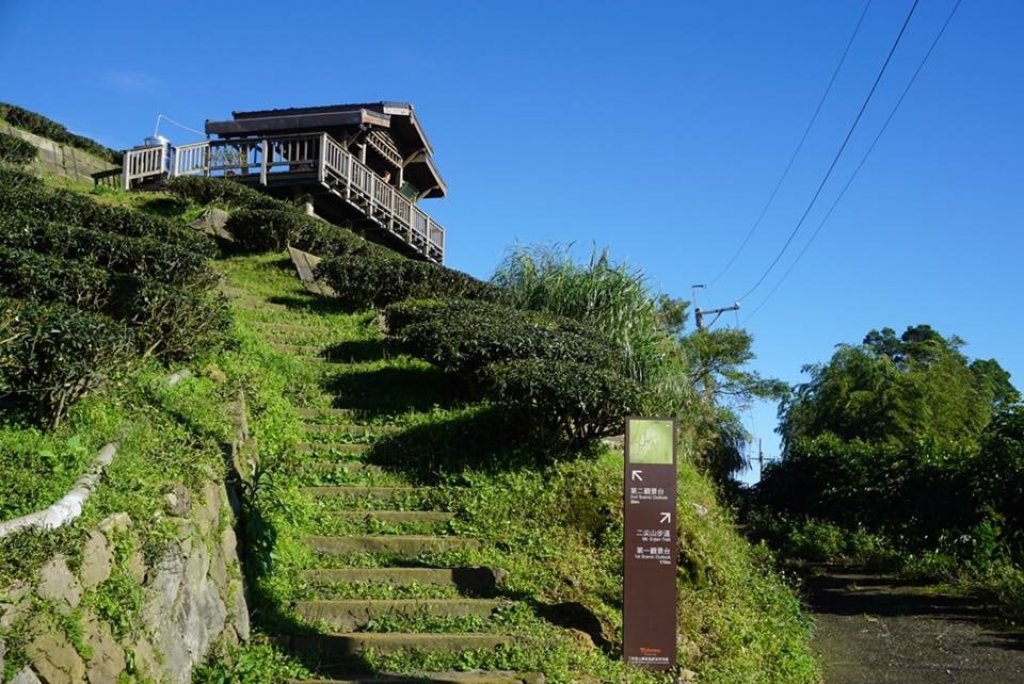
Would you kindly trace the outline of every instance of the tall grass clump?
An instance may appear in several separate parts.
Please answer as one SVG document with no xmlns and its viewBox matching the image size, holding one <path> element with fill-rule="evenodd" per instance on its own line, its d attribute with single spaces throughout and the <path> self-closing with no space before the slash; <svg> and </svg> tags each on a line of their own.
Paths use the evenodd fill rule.
<svg viewBox="0 0 1024 684">
<path fill-rule="evenodd" d="M 571 257 L 568 246 L 520 246 L 511 250 L 497 269 L 491 281 L 503 291 L 507 303 L 517 308 L 541 311 L 576 320 L 600 332 L 613 345 L 623 374 L 638 384 L 644 391 L 646 410 L 675 412 L 687 404 L 693 392 L 686 378 L 683 355 L 671 331 L 664 325 L 657 299 L 651 291 L 643 274 L 625 264 L 610 263 L 607 252 L 594 252 L 587 264 L 576 263 Z"/>
</svg>

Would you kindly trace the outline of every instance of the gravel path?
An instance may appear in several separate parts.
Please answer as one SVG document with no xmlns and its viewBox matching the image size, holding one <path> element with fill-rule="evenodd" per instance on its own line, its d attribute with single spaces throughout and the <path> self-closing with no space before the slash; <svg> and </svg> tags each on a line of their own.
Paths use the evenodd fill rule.
<svg viewBox="0 0 1024 684">
<path fill-rule="evenodd" d="M 818 625 L 814 645 L 823 660 L 826 684 L 895 683 L 905 684 L 966 683 L 1024 683 L 1024 632 L 1001 629 L 991 609 L 974 599 L 937 593 L 934 586 L 891 577 L 862 574 L 837 568 L 826 568 L 807 576 L 803 592 Z"/>
</svg>

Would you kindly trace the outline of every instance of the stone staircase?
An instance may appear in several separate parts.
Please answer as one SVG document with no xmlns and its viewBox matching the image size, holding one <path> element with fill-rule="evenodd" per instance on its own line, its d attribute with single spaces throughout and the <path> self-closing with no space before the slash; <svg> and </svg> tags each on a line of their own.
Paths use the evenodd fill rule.
<svg viewBox="0 0 1024 684">
<path fill-rule="evenodd" d="M 307 440 L 298 447 L 302 457 L 298 478 L 302 494 L 315 512 L 315 523 L 302 540 L 317 562 L 299 573 L 306 592 L 286 609 L 300 628 L 274 636 L 274 642 L 331 679 L 306 680 L 300 684 L 340 684 L 344 682 L 449 682 L 495 684 L 544 681 L 542 675 L 499 671 L 421 672 L 410 675 L 360 674 L 360 659 L 370 651 L 377 656 L 406 651 L 429 652 L 457 652 L 495 650 L 515 643 L 516 636 L 503 633 L 494 618 L 514 603 L 500 597 L 504 571 L 444 562 L 480 545 L 478 540 L 455 533 L 455 513 L 447 509 L 444 496 L 433 488 L 412 485 L 399 473 L 369 461 L 373 442 L 401 429 L 382 422 L 361 420 L 357 411 L 310 405 L 299 410 Z M 296 324 L 260 323 L 256 327 L 277 351 L 324 368 L 337 364 L 315 340 L 322 337 L 323 329 Z M 330 404 L 334 397 L 325 395 L 315 403 Z M 482 629 L 463 630 L 460 625 L 478 626 Z"/>
</svg>

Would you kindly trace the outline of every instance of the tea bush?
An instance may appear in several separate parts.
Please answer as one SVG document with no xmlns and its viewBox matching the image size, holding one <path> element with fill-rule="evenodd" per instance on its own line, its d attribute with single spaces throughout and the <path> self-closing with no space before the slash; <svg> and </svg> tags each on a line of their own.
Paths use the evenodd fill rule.
<svg viewBox="0 0 1024 684">
<path fill-rule="evenodd" d="M 371 256 L 383 258 L 398 258 L 396 254 L 387 249 L 358 236 L 350 230 L 330 224 L 291 208 L 287 210 L 277 209 L 243 209 L 232 213 L 225 227 L 235 238 L 238 244 L 244 251 L 253 252 L 279 251 L 289 245 L 322 257 L 357 256 Z"/>
<path fill-rule="evenodd" d="M 348 259 L 341 257 L 325 259 L 318 267 L 316 276 L 334 289 L 343 304 L 355 310 L 372 307 L 380 308 L 409 298 L 461 298 L 491 300 L 498 298 L 499 290 L 494 286 L 476 279 L 465 273 L 430 263 L 405 259 L 387 259 L 374 256 L 360 259 Z"/>
<path fill-rule="evenodd" d="M 37 154 L 37 148 L 30 143 L 18 137 L 6 133 L 0 132 L 0 161 L 18 165 L 24 165 L 33 161 Z"/>
<path fill-rule="evenodd" d="M 519 413 L 530 424 L 549 434 L 556 435 L 573 444 L 580 445 L 597 438 L 621 432 L 624 417 L 639 412 L 642 391 L 635 382 L 611 370 L 576 361 L 540 359 L 525 359 L 493 364 L 486 367 L 485 374 L 495 398 Z"/>
<path fill-rule="evenodd" d="M 447 372 L 457 373 L 468 379 L 489 363 L 526 359 L 543 359 L 573 361 L 608 368 L 610 356 L 596 333 L 573 321 L 534 312 L 516 310 L 494 303 L 457 301 L 438 305 L 427 305 L 429 312 L 423 319 L 396 329 L 394 333 L 405 349 L 410 353 L 430 361 Z"/>
<path fill-rule="evenodd" d="M 181 176 L 169 180 L 165 186 L 165 190 L 181 198 L 201 205 L 220 204 L 232 209 L 259 210 L 276 210 L 287 211 L 295 209 L 291 204 L 268 196 L 239 183 L 228 179 L 193 176 Z"/>
<path fill-rule="evenodd" d="M 0 395 L 12 395 L 26 400 L 53 425 L 58 424 L 75 401 L 103 386 L 119 373 L 126 370 L 133 355 L 131 335 L 125 325 L 101 314 L 86 312 L 63 303 L 42 303 L 31 300 L 18 301 L 4 298 L 0 303 L 0 320 L 4 321 L 0 346 Z"/>
</svg>

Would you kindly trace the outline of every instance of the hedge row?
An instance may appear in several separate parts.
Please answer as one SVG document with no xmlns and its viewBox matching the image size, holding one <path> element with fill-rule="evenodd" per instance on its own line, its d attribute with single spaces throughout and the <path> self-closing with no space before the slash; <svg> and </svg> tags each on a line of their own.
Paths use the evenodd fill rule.
<svg viewBox="0 0 1024 684">
<path fill-rule="evenodd" d="M 380 308 L 409 298 L 459 298 L 489 300 L 497 299 L 500 293 L 494 286 L 459 271 L 429 263 L 407 259 L 388 259 L 373 257 L 353 259 L 339 257 L 323 259 L 316 272 L 316 277 L 331 286 L 345 305 L 353 309 Z"/>
<path fill-rule="evenodd" d="M 226 179 L 195 176 L 181 176 L 169 180 L 164 187 L 165 190 L 181 198 L 201 205 L 220 204 L 232 209 L 296 211 L 295 207 L 288 203 L 268 196 L 237 182 Z"/>
<path fill-rule="evenodd" d="M 132 339 L 125 325 L 100 314 L 85 312 L 63 303 L 41 303 L 33 300 L 19 301 L 3 298 L 0 302 L 0 395 L 14 394 L 27 399 L 37 412 L 57 425 L 74 402 L 103 385 L 119 372 L 123 372 L 133 357 Z"/>
<path fill-rule="evenodd" d="M 0 161 L 18 165 L 24 165 L 30 163 L 36 158 L 37 152 L 37 148 L 30 143 L 18 137 L 10 135 L 0 131 Z"/>
<path fill-rule="evenodd" d="M 435 300 L 401 301 L 386 308 L 385 321 L 390 335 L 399 341 L 408 352 L 425 359 L 471 384 L 517 413 L 540 434 L 554 435 L 576 444 L 620 431 L 623 417 L 640 409 L 642 395 L 639 385 L 615 371 L 611 348 L 597 333 L 572 320 L 534 312 L 517 310 L 490 301 Z"/>
<path fill-rule="evenodd" d="M 609 369 L 575 361 L 540 359 L 524 359 L 489 365 L 484 373 L 495 399 L 525 414 L 532 424 L 549 433 L 558 435 L 570 443 L 581 444 L 597 438 L 621 432 L 624 417 L 639 412 L 642 399 L 641 389 L 634 381 Z"/>
<path fill-rule="evenodd" d="M 470 377 L 490 363 L 518 359 L 556 359 L 596 365 L 607 365 L 610 360 L 605 345 L 600 344 L 592 333 L 573 321 L 539 313 L 513 309 L 497 304 L 478 301 L 455 301 L 438 305 L 431 303 L 424 305 L 423 319 L 400 327 L 395 326 L 389 330 L 410 353 L 430 361 L 446 371 Z M 392 310 L 391 315 L 385 314 L 390 326 L 396 322 L 396 312 Z M 401 310 L 408 321 L 410 315 L 407 307 Z"/>
<path fill-rule="evenodd" d="M 100 204 L 88 197 L 69 190 L 48 188 L 39 180 L 27 174 L 8 168 L 0 168 L 0 213 L 7 225 L 31 226 L 46 223 L 61 223 L 96 229 L 131 237 L 143 237 L 181 246 L 202 256 L 213 256 L 214 245 L 203 236 L 182 223 L 171 219 L 152 215 L 128 208 Z"/>
<path fill-rule="evenodd" d="M 279 251 L 289 245 L 322 257 L 362 256 L 386 259 L 397 258 L 397 254 L 379 245 L 368 241 L 345 228 L 334 225 L 304 214 L 296 209 L 291 208 L 287 210 L 273 209 L 243 209 L 232 213 L 225 227 L 234 237 L 243 250 L 254 252 Z"/>
<path fill-rule="evenodd" d="M 88 138 L 70 132 L 63 126 L 41 115 L 18 106 L 0 102 L 0 118 L 16 127 L 57 142 L 70 145 L 114 164 L 121 164 L 123 154 L 106 147 Z"/>
<path fill-rule="evenodd" d="M 8 217 L 0 216 L 0 245 L 96 264 L 111 271 L 173 284 L 185 284 L 207 279 L 212 275 L 203 256 L 193 251 L 148 238 L 134 238 L 94 229 L 53 223 L 34 226 L 14 224 Z"/>
</svg>

